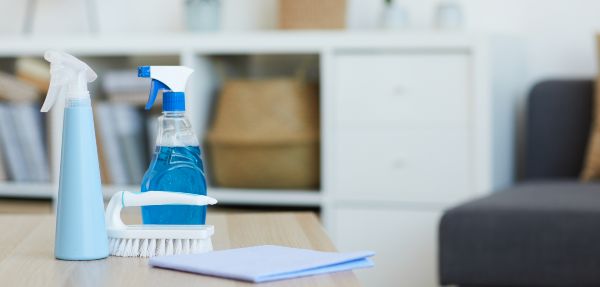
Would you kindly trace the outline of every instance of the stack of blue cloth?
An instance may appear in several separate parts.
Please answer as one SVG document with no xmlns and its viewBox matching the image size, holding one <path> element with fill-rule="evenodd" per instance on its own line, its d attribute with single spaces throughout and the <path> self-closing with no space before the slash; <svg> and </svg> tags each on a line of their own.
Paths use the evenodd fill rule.
<svg viewBox="0 0 600 287">
<path fill-rule="evenodd" d="M 215 251 L 207 253 L 165 256 L 151 258 L 149 262 L 151 266 L 195 273 L 257 283 L 349 270 L 375 266 L 370 258 L 374 253 L 370 251 L 350 252 L 345 253 L 333 252 L 326 252 L 270 245 Z"/>
</svg>

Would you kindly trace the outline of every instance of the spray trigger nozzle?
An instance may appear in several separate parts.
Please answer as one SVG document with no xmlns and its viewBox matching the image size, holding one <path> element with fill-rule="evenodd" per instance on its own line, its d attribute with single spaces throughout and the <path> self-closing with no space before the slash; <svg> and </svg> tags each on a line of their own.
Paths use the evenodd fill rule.
<svg viewBox="0 0 600 287">
<path fill-rule="evenodd" d="M 180 111 L 185 110 L 185 99 L 184 94 L 187 81 L 193 70 L 187 67 L 181 66 L 140 66 L 138 69 L 138 77 L 147 78 L 152 78 L 148 101 L 145 107 L 146 110 L 151 109 L 155 102 L 159 91 L 163 91 L 163 111 Z"/>
<path fill-rule="evenodd" d="M 85 63 L 73 56 L 64 52 L 54 51 L 46 51 L 44 57 L 50 64 L 50 75 L 51 73 L 50 83 L 47 95 L 41 109 L 42 112 L 47 112 L 54 104 L 59 96 L 63 95 L 69 98 L 74 98 L 89 99 L 89 92 L 87 88 L 87 83 L 92 82 L 97 78 L 97 74 Z"/>
</svg>

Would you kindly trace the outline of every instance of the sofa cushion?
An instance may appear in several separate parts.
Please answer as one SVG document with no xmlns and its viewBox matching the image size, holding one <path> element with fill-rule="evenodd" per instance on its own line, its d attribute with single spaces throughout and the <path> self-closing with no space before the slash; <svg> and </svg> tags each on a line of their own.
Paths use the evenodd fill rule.
<svg viewBox="0 0 600 287">
<path fill-rule="evenodd" d="M 532 89 L 528 98 L 527 109 L 524 162 L 524 178 L 530 180 L 567 179 L 575 180 L 580 177 L 591 127 L 594 90 L 594 82 L 590 80 L 551 80 L 538 83 Z"/>
<path fill-rule="evenodd" d="M 440 246 L 440 279 L 442 284 L 479 285 L 488 286 L 600 286 L 600 184 L 583 184 L 572 180 L 572 182 L 537 182 L 525 183 L 461 205 L 447 211 L 441 220 L 439 234 Z"/>
</svg>

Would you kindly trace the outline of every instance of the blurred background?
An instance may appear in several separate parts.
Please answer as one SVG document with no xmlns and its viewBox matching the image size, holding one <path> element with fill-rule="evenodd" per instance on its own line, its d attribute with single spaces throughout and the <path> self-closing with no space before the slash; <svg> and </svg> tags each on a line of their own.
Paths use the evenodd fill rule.
<svg viewBox="0 0 600 287">
<path fill-rule="evenodd" d="M 50 212 L 57 187 L 63 111 L 42 114 L 38 112 L 48 87 L 48 66 L 41 56 L 46 49 L 57 49 L 72 53 L 88 63 L 100 76 L 91 86 L 105 197 L 121 189 L 136 190 L 152 156 L 160 107 L 144 112 L 149 86 L 147 79 L 137 78 L 137 65 L 184 65 L 195 69 L 187 88 L 188 115 L 201 141 L 210 184 L 209 193 L 222 203 L 214 212 L 301 210 L 316 212 L 339 250 L 375 249 L 376 269 L 357 272 L 366 286 L 438 286 L 437 237 L 438 220 L 446 209 L 465 200 L 514 185 L 524 174 L 525 125 L 527 94 L 538 82 L 548 79 L 592 79 L 597 73 L 595 33 L 600 27 L 600 1 L 588 0 L 189 0 L 182 1 L 148 0 L 38 0 L 18 1 L 0 0 L 0 212 Z"/>
</svg>

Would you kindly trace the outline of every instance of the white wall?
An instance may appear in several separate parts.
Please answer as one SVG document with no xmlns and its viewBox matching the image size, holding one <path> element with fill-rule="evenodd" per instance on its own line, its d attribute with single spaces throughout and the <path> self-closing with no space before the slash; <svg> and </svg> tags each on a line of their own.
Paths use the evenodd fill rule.
<svg viewBox="0 0 600 287">
<path fill-rule="evenodd" d="M 597 71 L 596 58 L 595 35 L 600 29 L 600 1 L 589 0 L 470 0 L 465 2 L 465 10 L 469 16 L 468 29 L 476 31 L 510 33 L 523 36 L 526 41 L 529 76 L 530 81 L 553 77 L 593 77 Z"/>
<path fill-rule="evenodd" d="M 35 18 L 33 28 L 34 34 L 86 34 L 90 31 L 89 26 L 88 7 L 96 10 L 99 15 L 99 29 L 102 34 L 127 33 L 140 33 L 144 34 L 165 32 L 184 31 L 184 0 L 36 0 Z M 222 27 L 227 30 L 232 31 L 266 29 L 275 27 L 277 19 L 277 0 L 222 0 Z M 14 35 L 22 32 L 27 1 L 0 0 L 0 35 Z"/>
<path fill-rule="evenodd" d="M 481 33 L 498 33 L 519 35 L 526 39 L 529 74 L 529 84 L 544 78 L 555 77 L 590 77 L 596 74 L 595 46 L 594 37 L 595 31 L 600 31 L 600 1 L 596 0 L 459 0 L 463 8 L 466 20 L 465 31 Z M 183 0 L 38 0 L 38 7 L 33 28 L 36 34 L 58 33 L 63 34 L 83 34 L 89 31 L 87 22 L 86 3 L 95 3 L 100 13 L 100 31 L 105 34 L 118 33 L 156 33 L 183 30 Z M 222 27 L 229 31 L 268 29 L 275 28 L 277 23 L 277 0 L 223 0 Z M 384 0 L 349 0 L 349 28 L 354 29 L 374 29 Z M 440 0 L 397 0 L 408 8 L 412 30 L 427 30 L 432 28 L 435 7 Z M 17 34 L 21 31 L 26 1 L 0 0 L 0 35 Z"/>
<path fill-rule="evenodd" d="M 544 78 L 559 77 L 591 77 L 596 74 L 596 54 L 594 36 L 596 32 L 600 30 L 600 1 L 594 0 L 460 0 L 466 20 L 465 31 L 477 33 L 493 33 L 514 35 L 524 37 L 527 51 L 528 71 L 529 84 Z M 383 1 L 373 0 L 350 0 L 352 4 L 350 8 L 351 28 L 373 28 Z M 411 20 L 411 28 L 417 30 L 430 29 L 433 25 L 435 6 L 441 1 L 433 0 L 401 0 L 408 9 Z"/>
</svg>

